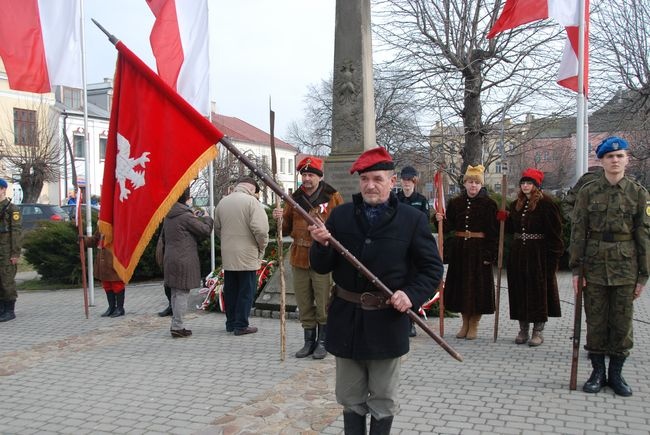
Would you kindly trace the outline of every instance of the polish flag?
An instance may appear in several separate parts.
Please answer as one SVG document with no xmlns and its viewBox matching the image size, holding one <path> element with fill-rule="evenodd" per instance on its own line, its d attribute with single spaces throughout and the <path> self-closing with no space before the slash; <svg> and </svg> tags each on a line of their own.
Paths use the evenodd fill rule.
<svg viewBox="0 0 650 435">
<path fill-rule="evenodd" d="M 80 0 L 0 0 L 0 53 L 8 78 L 10 89 L 38 93 L 49 93 L 53 86 L 60 85 L 76 88 L 83 88 L 81 55 Z"/>
<path fill-rule="evenodd" d="M 150 41 L 156 61 L 158 72 L 161 78 L 181 95 L 198 111 L 204 115 L 209 115 L 209 90 L 208 13 L 207 0 L 193 0 L 189 1 L 169 0 L 146 0 L 156 19 L 150 37 Z"/>
<path fill-rule="evenodd" d="M 99 229 L 105 237 L 107 249 L 113 253 L 113 265 L 121 280 L 128 283 L 139 260 L 160 222 L 190 183 L 207 164 L 217 156 L 216 144 L 224 135 L 119 41 L 116 45 L 118 52 L 102 189 L 102 205 L 99 216 Z"/>
<path fill-rule="evenodd" d="M 504 9 L 487 36 L 488 40 L 502 32 L 525 24 L 544 19 L 551 18 L 555 19 L 560 25 L 564 26 L 567 33 L 567 37 L 558 74 L 558 84 L 579 93 L 578 83 L 579 63 L 578 58 L 580 13 L 580 0 L 507 0 Z M 588 54 L 589 16 L 589 0 L 585 0 L 585 24 L 584 28 L 585 38 L 583 72 L 584 70 L 584 93 L 587 94 L 588 86 Z"/>
</svg>

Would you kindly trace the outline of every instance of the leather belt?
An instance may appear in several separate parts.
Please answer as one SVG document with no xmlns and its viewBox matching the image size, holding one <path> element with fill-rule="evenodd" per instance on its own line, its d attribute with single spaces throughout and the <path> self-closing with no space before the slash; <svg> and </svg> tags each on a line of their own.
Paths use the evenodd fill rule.
<svg viewBox="0 0 650 435">
<path fill-rule="evenodd" d="M 298 239 L 294 239 L 293 243 L 294 243 L 298 246 L 310 248 L 312 244 L 312 241 L 310 240 Z"/>
<path fill-rule="evenodd" d="M 544 234 L 526 233 L 515 233 L 514 235 L 514 239 L 520 239 L 525 241 L 528 240 L 541 240 L 545 238 Z"/>
<path fill-rule="evenodd" d="M 614 242 L 629 241 L 633 240 L 633 235 L 628 233 L 623 233 L 601 232 L 590 232 L 589 237 L 590 239 L 608 242 Z"/>
<path fill-rule="evenodd" d="M 389 308 L 391 305 L 387 303 L 387 297 L 382 293 L 378 291 L 360 293 L 348 291 L 337 285 L 334 288 L 335 295 L 343 300 L 360 305 L 363 310 L 377 310 Z"/>
<path fill-rule="evenodd" d="M 463 237 L 467 239 L 470 238 L 485 238 L 485 233 L 483 232 L 460 231 L 457 231 L 456 233 L 455 231 L 455 236 L 459 237 Z"/>
</svg>

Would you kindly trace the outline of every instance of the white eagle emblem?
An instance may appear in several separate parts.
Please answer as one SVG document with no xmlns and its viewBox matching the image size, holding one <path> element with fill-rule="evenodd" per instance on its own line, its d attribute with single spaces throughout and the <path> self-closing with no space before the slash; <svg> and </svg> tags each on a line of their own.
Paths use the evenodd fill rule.
<svg viewBox="0 0 650 435">
<path fill-rule="evenodd" d="M 117 142 L 118 152 L 116 158 L 116 171 L 115 175 L 120 187 L 120 194 L 119 198 L 121 202 L 127 199 L 130 191 L 126 186 L 126 181 L 130 180 L 134 190 L 145 185 L 145 171 L 136 171 L 134 168 L 138 166 L 145 168 L 145 164 L 150 161 L 148 156 L 151 152 L 143 152 L 141 156 L 137 158 L 130 157 L 130 142 L 118 132 L 117 137 Z"/>
</svg>

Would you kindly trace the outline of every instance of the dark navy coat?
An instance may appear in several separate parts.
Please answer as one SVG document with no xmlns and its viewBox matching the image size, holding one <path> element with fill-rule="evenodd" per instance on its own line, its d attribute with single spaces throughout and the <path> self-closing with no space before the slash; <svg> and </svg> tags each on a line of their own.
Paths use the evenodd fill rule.
<svg viewBox="0 0 650 435">
<path fill-rule="evenodd" d="M 401 290 L 407 294 L 414 307 L 418 307 L 434 293 L 443 275 L 443 266 L 425 214 L 410 206 L 399 202 L 391 192 L 389 206 L 374 226 L 370 227 L 364 212 L 361 195 L 353 195 L 353 203 L 344 203 L 333 210 L 326 224 L 330 233 L 392 291 Z M 335 356 L 354 359 L 378 359 L 395 358 L 406 354 L 409 349 L 409 319 L 405 313 L 401 313 L 391 307 L 379 310 L 364 310 L 357 304 L 334 297 L 328 309 L 328 317 L 326 349 Z M 332 272 L 334 283 L 349 291 L 359 293 L 377 290 L 372 284 L 332 247 L 314 243 L 310 250 L 310 261 L 313 269 L 319 273 Z"/>
</svg>

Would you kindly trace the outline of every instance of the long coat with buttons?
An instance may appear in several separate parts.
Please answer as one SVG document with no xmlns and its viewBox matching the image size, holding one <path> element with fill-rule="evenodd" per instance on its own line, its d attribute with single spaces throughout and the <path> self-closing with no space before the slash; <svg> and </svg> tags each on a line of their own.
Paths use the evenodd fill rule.
<svg viewBox="0 0 650 435">
<path fill-rule="evenodd" d="M 546 322 L 549 317 L 559 317 L 561 313 L 556 274 L 560 258 L 564 251 L 561 219 L 559 209 L 550 197 L 545 193 L 531 212 L 528 199 L 520 211 L 516 209 L 516 201 L 512 202 L 506 226 L 507 233 L 521 234 L 521 238 L 514 238 L 511 244 L 507 267 L 510 319 L 531 322 Z"/>
<path fill-rule="evenodd" d="M 419 307 L 435 290 L 443 276 L 443 267 L 425 215 L 411 206 L 399 203 L 395 195 L 391 194 L 388 205 L 374 225 L 370 225 L 364 212 L 361 195 L 355 193 L 352 203 L 345 203 L 335 208 L 325 224 L 332 235 L 391 290 L 402 290 L 408 295 L 414 307 Z M 358 304 L 334 296 L 328 310 L 326 349 L 335 356 L 352 359 L 379 359 L 396 358 L 409 352 L 409 319 L 405 313 L 401 313 L 391 307 L 377 310 L 365 310 Z M 330 246 L 313 243 L 310 249 L 310 261 L 313 269 L 320 274 L 332 272 L 335 283 L 348 291 L 361 294 L 367 291 L 379 291 L 357 269 Z"/>
<path fill-rule="evenodd" d="M 470 198 L 465 191 L 451 200 L 447 206 L 443 226 L 444 232 L 452 232 L 452 236 L 448 238 L 444 247 L 444 255 L 449 264 L 444 289 L 444 303 L 446 309 L 468 315 L 485 314 L 493 314 L 495 309 L 494 296 L 493 264 L 497 258 L 498 226 L 496 218 L 497 205 L 483 188 L 476 197 Z M 455 233 L 465 231 L 484 233 L 485 238 L 468 238 L 455 236 Z"/>
</svg>

